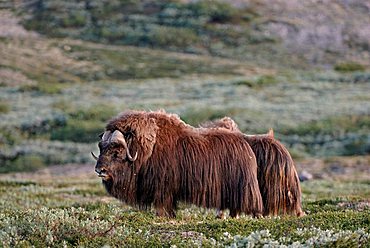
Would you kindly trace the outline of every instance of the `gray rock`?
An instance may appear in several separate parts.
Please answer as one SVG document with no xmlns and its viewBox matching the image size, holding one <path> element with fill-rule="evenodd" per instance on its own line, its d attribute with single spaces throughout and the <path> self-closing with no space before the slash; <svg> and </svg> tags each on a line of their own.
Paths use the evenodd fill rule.
<svg viewBox="0 0 370 248">
<path fill-rule="evenodd" d="M 300 173 L 299 174 L 299 179 L 301 182 L 309 180 L 312 180 L 313 179 L 313 175 L 305 170 L 304 170 Z"/>
</svg>

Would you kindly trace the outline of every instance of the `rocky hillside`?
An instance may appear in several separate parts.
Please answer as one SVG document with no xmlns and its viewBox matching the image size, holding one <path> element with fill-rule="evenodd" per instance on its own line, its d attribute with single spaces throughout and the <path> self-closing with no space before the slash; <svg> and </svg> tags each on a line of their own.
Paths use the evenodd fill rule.
<svg viewBox="0 0 370 248">
<path fill-rule="evenodd" d="M 369 64 L 370 59 L 369 55 L 370 45 L 370 2 L 359 0 L 309 0 L 305 1 L 293 0 L 262 0 L 255 1 L 231 1 L 236 5 L 249 7 L 259 13 L 260 18 L 258 21 L 257 28 L 274 37 L 278 37 L 286 49 L 293 54 L 300 54 L 311 63 L 330 64 L 338 62 L 341 59 L 362 61 Z"/>
<path fill-rule="evenodd" d="M 36 30 L 51 37 L 70 37 L 112 44 L 120 44 L 151 47 L 197 54 L 206 54 L 243 60 L 253 61 L 260 64 L 293 66 L 297 68 L 306 68 L 311 65 L 318 65 L 326 67 L 332 67 L 339 63 L 352 61 L 369 66 L 370 30 L 370 5 L 368 1 L 356 0 L 310 0 L 306 1 L 292 0 L 279 0 L 215 1 L 209 0 L 187 1 L 174 0 L 158 1 L 145 0 L 109 1 L 88 0 L 72 1 L 41 0 L 37 1 L 22 0 L 15 5 L 23 16 L 25 26 L 29 29 Z"/>
</svg>

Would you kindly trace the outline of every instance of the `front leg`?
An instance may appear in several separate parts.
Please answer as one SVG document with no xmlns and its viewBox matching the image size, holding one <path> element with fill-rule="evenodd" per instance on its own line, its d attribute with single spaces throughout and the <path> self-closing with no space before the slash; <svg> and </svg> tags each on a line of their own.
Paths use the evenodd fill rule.
<svg viewBox="0 0 370 248">
<path fill-rule="evenodd" d="M 223 210 L 217 209 L 216 212 L 216 218 L 224 220 L 226 219 L 226 216 Z"/>
<path fill-rule="evenodd" d="M 175 218 L 176 216 L 177 203 L 170 197 L 169 197 L 163 202 L 159 202 L 161 203 L 155 202 L 154 205 L 155 211 L 157 216 L 160 217 Z"/>
<path fill-rule="evenodd" d="M 170 209 L 163 207 L 155 207 L 155 211 L 157 216 L 159 217 L 174 218 L 176 217 L 176 213 L 175 213 L 174 209 Z"/>
</svg>

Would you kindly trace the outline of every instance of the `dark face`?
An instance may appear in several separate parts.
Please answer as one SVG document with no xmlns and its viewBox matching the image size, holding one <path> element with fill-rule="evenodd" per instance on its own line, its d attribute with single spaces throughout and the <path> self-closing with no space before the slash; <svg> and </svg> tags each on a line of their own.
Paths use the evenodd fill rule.
<svg viewBox="0 0 370 248">
<path fill-rule="evenodd" d="M 105 181 L 113 180 L 114 178 L 115 172 L 123 170 L 132 166 L 132 162 L 136 160 L 137 156 L 132 157 L 129 151 L 129 147 L 126 141 L 130 139 L 126 134 L 126 138 L 120 131 L 116 131 L 112 133 L 108 131 L 103 135 L 102 139 L 98 145 L 100 153 L 99 157 L 97 158 L 97 162 L 95 167 L 95 171 L 102 180 Z"/>
<path fill-rule="evenodd" d="M 92 154 L 97 161 L 95 168 L 95 172 L 101 177 L 104 183 L 109 182 L 114 182 L 126 179 L 130 181 L 132 176 L 136 176 L 136 174 L 149 158 L 151 156 L 156 139 L 156 132 L 158 128 L 154 119 L 146 116 L 145 114 L 133 112 L 127 112 L 114 119 L 107 125 L 106 130 L 101 137 L 101 140 L 98 145 L 100 151 L 99 158 Z"/>
<path fill-rule="evenodd" d="M 125 162 L 125 160 L 123 154 L 124 154 L 123 147 L 116 143 L 109 143 L 100 141 L 98 145 L 99 147 L 100 154 L 97 161 L 95 168 L 95 172 L 97 173 L 99 177 L 106 181 L 110 179 L 113 179 L 113 173 L 112 175 L 113 168 Z"/>
</svg>

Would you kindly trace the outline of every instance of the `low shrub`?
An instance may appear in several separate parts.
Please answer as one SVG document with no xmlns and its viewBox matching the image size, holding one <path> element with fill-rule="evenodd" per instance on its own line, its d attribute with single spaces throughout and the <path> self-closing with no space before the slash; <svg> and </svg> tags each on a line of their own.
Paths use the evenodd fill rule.
<svg viewBox="0 0 370 248">
<path fill-rule="evenodd" d="M 46 83 L 40 82 L 40 83 L 33 85 L 23 85 L 18 89 L 22 92 L 32 91 L 37 92 L 43 94 L 49 94 L 51 95 L 56 94 L 60 94 L 62 91 L 66 86 L 62 84 L 58 83 Z"/>
<path fill-rule="evenodd" d="M 296 134 L 301 136 L 308 135 L 324 135 L 339 136 L 346 133 L 353 132 L 357 132 L 360 130 L 370 131 L 370 115 L 349 115 L 347 116 L 335 116 L 320 120 L 311 121 L 307 123 L 304 123 L 294 128 L 289 128 L 280 130 L 280 132 L 287 135 L 291 135 Z"/>
<path fill-rule="evenodd" d="M 262 88 L 262 87 L 277 83 L 278 82 L 278 78 L 276 76 L 270 75 L 262 75 L 257 78 L 251 79 L 240 79 L 233 82 L 234 85 L 243 85 L 252 88 Z"/>
<path fill-rule="evenodd" d="M 98 135 L 103 131 L 104 127 L 104 123 L 97 121 L 87 121 L 73 120 L 69 120 L 66 126 L 54 129 L 51 131 L 50 138 L 52 140 L 67 141 L 80 142 L 85 143 L 94 142 L 98 140 Z"/>
<path fill-rule="evenodd" d="M 2 127 L 0 130 L 0 147 L 3 145 L 14 145 L 20 142 L 23 138 L 21 133 L 20 130 L 10 127 Z"/>
<path fill-rule="evenodd" d="M 49 116 L 45 116 L 42 118 L 37 118 L 33 121 L 29 121 L 21 123 L 19 128 L 22 133 L 23 134 L 29 137 L 38 136 L 40 135 L 43 136 L 47 135 L 50 131 L 60 127 L 64 127 L 67 123 L 67 118 L 64 114 L 58 113 L 53 113 Z"/>
<path fill-rule="evenodd" d="M 208 18 L 209 22 L 213 22 L 222 23 L 229 22 L 237 18 L 235 17 L 239 16 L 239 10 L 234 7 L 230 4 L 226 2 L 209 0 L 204 0 L 200 1 L 197 1 L 188 5 L 187 7 L 196 15 L 199 16 L 203 16 Z"/>
<path fill-rule="evenodd" d="M 343 62 L 339 63 L 334 66 L 334 70 L 341 72 L 349 72 L 360 71 L 364 71 L 366 69 L 364 65 L 361 64 L 356 62 Z"/>
<path fill-rule="evenodd" d="M 162 26 L 158 26 L 151 30 L 148 36 L 149 42 L 152 45 L 156 47 L 178 47 L 185 48 L 191 45 L 195 46 L 198 43 L 199 39 L 197 35 L 193 30 L 186 28 L 178 28 Z"/>
<path fill-rule="evenodd" d="M 85 5 L 78 2 L 58 5 L 48 4 L 28 15 L 24 22 L 27 28 L 35 29 L 44 34 L 56 37 L 71 37 L 100 42 L 105 42 L 148 47 L 149 46 L 173 50 L 201 53 L 212 50 L 211 46 L 214 41 L 224 42 L 228 36 L 223 31 L 223 25 L 229 25 L 231 30 L 242 28 L 252 29 L 245 24 L 256 17 L 255 11 L 248 8 L 238 9 L 228 2 L 217 0 L 203 0 L 191 2 L 171 1 L 152 2 L 122 1 L 103 2 L 95 1 L 88 1 Z M 238 44 L 261 42 L 265 39 L 257 35 L 258 38 L 245 39 L 244 32 L 237 32 L 236 40 L 242 40 Z M 220 32 L 209 32 L 209 26 L 213 26 L 216 30 L 220 28 Z M 232 44 L 231 49 L 236 48 Z"/>
<path fill-rule="evenodd" d="M 0 169 L 0 173 L 15 172 L 21 172 L 34 171 L 38 169 L 40 169 L 46 166 L 45 160 L 42 156 L 33 154 L 27 154 L 25 155 L 18 156 L 13 160 L 8 160 L 0 159 L 1 163 Z"/>
<path fill-rule="evenodd" d="M 87 24 L 87 17 L 85 12 L 83 11 L 70 11 L 68 14 L 68 15 L 61 19 L 61 26 L 65 28 L 78 27 L 82 27 Z"/>
<path fill-rule="evenodd" d="M 0 114 L 5 114 L 9 112 L 10 111 L 10 107 L 9 104 L 8 104 L 5 102 L 0 101 Z"/>
<path fill-rule="evenodd" d="M 81 109 L 71 112 L 67 113 L 71 118 L 75 120 L 88 121 L 96 120 L 97 121 L 104 121 L 104 122 L 108 120 L 117 114 L 115 109 L 111 106 L 104 104 L 100 104 L 85 109 Z"/>
<path fill-rule="evenodd" d="M 100 139 L 96 136 L 92 136 L 95 137 L 94 144 L 79 143 L 66 141 L 62 142 L 58 141 L 38 140 L 23 140 L 18 143 L 20 144 L 12 145 L 6 144 L 1 146 L 0 153 L 0 166 L 2 168 L 0 173 L 19 171 L 23 168 L 26 170 L 34 170 L 46 166 L 58 164 L 59 165 L 71 163 L 77 163 L 81 164 L 94 162 L 90 152 L 97 150 L 97 142 Z"/>
<path fill-rule="evenodd" d="M 284 236 L 277 239 L 273 237 L 269 230 L 261 230 L 252 232 L 249 236 L 243 236 L 237 235 L 232 238 L 233 240 L 229 247 L 293 247 L 340 247 L 361 247 L 366 245 L 370 238 L 370 235 L 362 229 L 359 229 L 355 231 L 338 230 L 323 230 L 319 228 L 312 227 L 310 228 L 298 228 L 290 235 L 295 237 L 293 238 Z M 225 237 L 231 239 L 228 235 Z"/>
<path fill-rule="evenodd" d="M 217 119 L 222 118 L 226 116 L 230 116 L 235 115 L 238 111 L 238 109 L 217 109 L 209 108 L 205 108 L 195 109 L 191 108 L 186 111 L 185 113 L 181 114 L 181 119 L 182 119 L 187 123 L 194 126 L 197 126 L 202 123 L 208 121 Z"/>
</svg>

